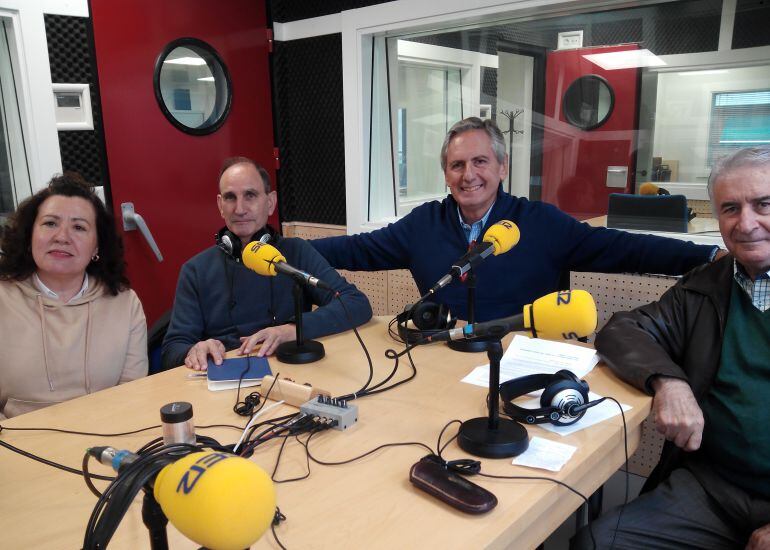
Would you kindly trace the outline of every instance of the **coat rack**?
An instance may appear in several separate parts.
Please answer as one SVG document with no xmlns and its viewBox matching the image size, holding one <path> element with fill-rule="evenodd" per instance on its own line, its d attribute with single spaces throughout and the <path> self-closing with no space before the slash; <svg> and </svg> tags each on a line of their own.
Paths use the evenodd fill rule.
<svg viewBox="0 0 770 550">
<path fill-rule="evenodd" d="M 515 130 L 515 119 L 519 116 L 524 113 L 524 109 L 517 109 L 513 111 L 508 111 L 502 110 L 499 112 L 509 120 L 508 130 L 503 131 L 504 134 L 509 134 L 508 168 L 508 193 L 511 194 L 512 184 L 512 138 L 514 134 L 524 134 L 524 130 Z"/>
</svg>

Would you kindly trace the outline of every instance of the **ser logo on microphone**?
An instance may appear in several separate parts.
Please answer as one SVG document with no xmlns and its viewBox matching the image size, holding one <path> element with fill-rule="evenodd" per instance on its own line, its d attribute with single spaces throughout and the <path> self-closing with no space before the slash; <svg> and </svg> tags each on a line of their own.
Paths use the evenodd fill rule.
<svg viewBox="0 0 770 550">
<path fill-rule="evenodd" d="M 184 494 L 189 494 L 200 479 L 213 465 L 232 456 L 221 453 L 211 453 L 204 456 L 191 465 L 189 469 L 181 477 L 176 489 L 177 494 L 181 491 Z"/>
</svg>

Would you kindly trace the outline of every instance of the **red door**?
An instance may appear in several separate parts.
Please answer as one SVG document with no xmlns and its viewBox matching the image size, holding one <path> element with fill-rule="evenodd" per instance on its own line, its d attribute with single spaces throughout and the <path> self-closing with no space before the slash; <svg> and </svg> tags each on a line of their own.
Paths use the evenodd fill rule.
<svg viewBox="0 0 770 550">
<path fill-rule="evenodd" d="M 180 264 L 213 243 L 213 235 L 223 224 L 216 205 L 218 169 L 224 157 L 239 155 L 249 156 L 266 167 L 274 181 L 273 134 L 265 7 L 264 2 L 252 0 L 229 0 L 225 2 L 206 0 L 91 0 L 91 6 L 107 155 L 114 212 L 119 231 L 123 228 L 121 204 L 130 202 L 145 221 L 163 256 L 160 263 L 139 231 L 123 231 L 129 279 L 143 303 L 149 326 L 172 304 Z M 223 125 L 214 133 L 199 136 L 186 134 L 172 125 L 162 113 L 154 94 L 153 77 L 157 58 L 167 44 L 182 37 L 196 38 L 213 47 L 228 70 L 232 85 L 232 100 L 230 112 Z"/>
<path fill-rule="evenodd" d="M 636 130 L 638 126 L 638 68 L 609 68 L 624 60 L 606 54 L 638 50 L 637 44 L 555 51 L 548 54 L 546 66 L 546 93 L 543 156 L 542 200 L 555 205 L 579 219 L 607 214 L 608 194 L 631 191 L 635 160 Z M 584 56 L 595 56 L 593 62 Z"/>
</svg>

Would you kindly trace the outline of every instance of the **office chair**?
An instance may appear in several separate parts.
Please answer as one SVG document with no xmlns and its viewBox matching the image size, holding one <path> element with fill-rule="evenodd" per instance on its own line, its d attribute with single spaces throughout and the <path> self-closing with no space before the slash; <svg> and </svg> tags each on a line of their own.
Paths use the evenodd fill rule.
<svg viewBox="0 0 770 550">
<path fill-rule="evenodd" d="M 689 217 L 686 197 L 682 195 L 638 195 L 614 193 L 609 195 L 607 227 L 611 228 L 678 232 L 687 233 Z"/>
</svg>

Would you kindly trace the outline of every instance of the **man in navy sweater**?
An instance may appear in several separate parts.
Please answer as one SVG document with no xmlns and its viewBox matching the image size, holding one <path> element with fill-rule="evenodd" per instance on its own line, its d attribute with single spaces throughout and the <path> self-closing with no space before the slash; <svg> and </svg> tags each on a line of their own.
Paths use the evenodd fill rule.
<svg viewBox="0 0 770 550">
<path fill-rule="evenodd" d="M 677 275 L 715 258 L 718 247 L 700 246 L 678 240 L 593 227 L 578 221 L 549 204 L 512 196 L 502 191 L 501 182 L 508 173 L 504 139 L 494 122 L 472 117 L 457 123 L 449 130 L 441 150 L 441 164 L 451 195 L 442 201 L 423 204 L 395 223 L 370 233 L 314 240 L 310 243 L 335 267 L 354 270 L 410 269 L 421 294 L 426 293 L 468 249 L 470 242 L 480 240 L 487 227 L 501 220 L 512 220 L 520 229 L 521 241 L 507 253 L 488 258 L 475 269 L 477 280 L 475 321 L 484 321 L 521 313 L 523 305 L 558 288 L 563 273 L 571 271 L 659 273 Z M 467 320 L 467 291 L 462 283 L 453 282 L 435 294 L 434 301 L 448 305 L 455 316 Z"/>
<path fill-rule="evenodd" d="M 260 356 L 272 354 L 280 344 L 294 339 L 296 334 L 292 293 L 293 280 L 285 276 L 263 277 L 246 268 L 240 261 L 241 249 L 252 240 L 266 239 L 284 255 L 288 264 L 311 274 L 330 285 L 339 295 L 339 300 L 333 298 L 332 293 L 313 287 L 304 287 L 303 335 L 309 339 L 343 331 L 364 323 L 371 318 L 371 309 L 367 297 L 346 281 L 305 240 L 279 237 L 266 223 L 276 206 L 276 194 L 271 189 L 269 177 L 264 168 L 244 156 L 226 159 L 220 172 L 218 206 L 226 226 L 217 233 L 217 244 L 198 254 L 183 265 L 179 277 L 170 324 L 163 343 L 162 354 L 164 368 L 183 364 L 197 370 L 206 370 L 209 355 L 216 364 L 221 364 L 226 349 L 239 348 L 239 353 L 248 354 L 261 342 Z M 312 303 L 320 307 L 311 312 Z M 345 302 L 349 318 L 340 300 Z"/>
</svg>

